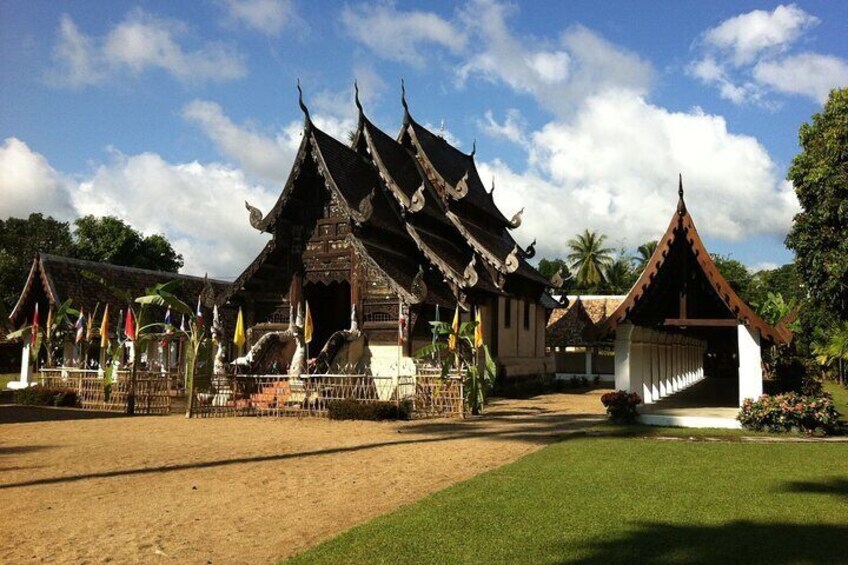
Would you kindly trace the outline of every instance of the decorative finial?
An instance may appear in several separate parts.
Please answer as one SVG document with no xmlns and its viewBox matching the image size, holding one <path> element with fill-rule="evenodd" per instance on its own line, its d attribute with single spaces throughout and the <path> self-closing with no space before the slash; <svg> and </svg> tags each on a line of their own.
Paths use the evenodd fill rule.
<svg viewBox="0 0 848 565">
<path fill-rule="evenodd" d="M 305 116 L 306 122 L 311 122 L 309 111 L 305 104 L 303 100 L 303 94 L 299 78 L 297 79 L 298 101 L 299 105 Z"/>
<path fill-rule="evenodd" d="M 473 158 L 475 156 L 476 152 L 476 138 L 474 138 L 472 144 L 472 150 L 470 154 L 470 156 Z"/>
<path fill-rule="evenodd" d="M 405 85 L 403 77 L 401 80 L 402 100 L 402 105 L 404 109 L 405 113 L 407 113 L 407 115 L 409 111 L 405 93 Z"/>
<path fill-rule="evenodd" d="M 530 259 L 534 257 L 536 253 L 535 246 L 537 242 L 535 238 L 524 252 L 524 256 L 526 259 Z"/>
<path fill-rule="evenodd" d="M 521 226 L 523 217 L 524 207 L 522 207 L 517 213 L 513 215 L 513 216 L 509 222 L 509 227 L 512 229 L 516 229 Z"/>
<path fill-rule="evenodd" d="M 682 174 L 679 174 L 679 187 L 678 191 L 679 199 L 677 207 L 677 212 L 680 217 L 684 216 L 687 212 L 685 203 L 684 198 L 684 194 L 682 182 Z"/>
<path fill-rule="evenodd" d="M 492 179 L 491 186 L 489 193 L 490 196 L 493 195 L 495 188 L 495 178 L 493 175 Z"/>
<path fill-rule="evenodd" d="M 363 113 L 363 108 L 360 101 L 359 96 L 359 91 L 357 82 L 355 79 L 354 83 L 355 97 L 355 103 L 357 108 L 360 113 Z"/>
</svg>

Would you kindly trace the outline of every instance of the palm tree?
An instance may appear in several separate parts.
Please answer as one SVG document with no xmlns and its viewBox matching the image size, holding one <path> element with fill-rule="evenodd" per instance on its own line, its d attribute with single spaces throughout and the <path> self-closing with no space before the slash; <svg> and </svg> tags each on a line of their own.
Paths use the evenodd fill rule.
<svg viewBox="0 0 848 565">
<path fill-rule="evenodd" d="M 636 268 L 641 272 L 646 268 L 654 252 L 656 251 L 658 244 L 658 240 L 651 240 L 639 246 L 636 251 L 636 256 L 634 259 L 636 263 Z"/>
<path fill-rule="evenodd" d="M 603 247 L 606 235 L 585 230 L 582 234 L 578 234 L 574 239 L 569 240 L 567 244 L 571 252 L 567 257 L 575 274 L 576 281 L 581 288 L 589 290 L 596 290 L 606 279 L 606 270 L 613 262 L 612 249 Z"/>
<path fill-rule="evenodd" d="M 606 290 L 616 293 L 626 293 L 634 283 L 638 275 L 633 268 L 633 258 L 627 254 L 622 250 L 610 265 L 606 268 L 605 273 L 606 283 L 604 286 Z"/>
</svg>

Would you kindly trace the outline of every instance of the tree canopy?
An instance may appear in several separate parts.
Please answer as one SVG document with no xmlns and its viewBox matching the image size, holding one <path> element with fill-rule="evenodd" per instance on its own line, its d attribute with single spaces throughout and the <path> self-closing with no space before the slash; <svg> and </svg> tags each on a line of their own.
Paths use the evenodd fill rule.
<svg viewBox="0 0 848 565">
<path fill-rule="evenodd" d="M 176 253 L 168 240 L 160 234 L 144 235 L 114 216 L 101 217 L 87 216 L 76 219 L 73 231 L 68 223 L 35 213 L 26 218 L 10 218 L 0 221 L 0 310 L 11 311 L 24 284 L 34 256 L 38 252 L 47 252 L 52 254 L 119 265 L 172 272 L 177 272 L 183 265 L 182 256 Z"/>
<path fill-rule="evenodd" d="M 597 232 L 586 230 L 566 243 L 571 252 L 567 255 L 571 268 L 575 273 L 575 279 L 581 289 L 590 290 L 598 290 L 606 280 L 606 271 L 613 262 L 612 249 L 603 246 L 607 236 Z"/>
<path fill-rule="evenodd" d="M 799 132 L 801 151 L 793 160 L 786 179 L 793 183 L 802 211 L 798 214 L 786 240 L 787 247 L 795 251 L 798 274 L 803 281 L 813 309 L 823 318 L 832 321 L 848 319 L 848 88 L 833 89 L 822 111 L 812 116 L 812 122 L 803 124 Z"/>
</svg>

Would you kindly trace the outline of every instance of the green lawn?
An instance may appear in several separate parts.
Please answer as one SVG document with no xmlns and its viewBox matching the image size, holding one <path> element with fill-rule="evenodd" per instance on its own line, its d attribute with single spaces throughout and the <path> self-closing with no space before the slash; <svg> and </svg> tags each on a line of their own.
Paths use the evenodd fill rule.
<svg viewBox="0 0 848 565">
<path fill-rule="evenodd" d="M 18 379 L 20 373 L 0 373 L 0 391 L 5 389 L 8 382 Z"/>
<path fill-rule="evenodd" d="M 848 444 L 763 444 L 583 436 L 562 441 L 504 467 L 455 486 L 354 529 L 294 558 L 291 563 L 538 563 L 769 563 L 848 563 Z"/>
<path fill-rule="evenodd" d="M 825 381 L 823 385 L 824 390 L 832 395 L 837 409 L 841 415 L 843 420 L 848 420 L 848 389 L 833 381 Z"/>
</svg>

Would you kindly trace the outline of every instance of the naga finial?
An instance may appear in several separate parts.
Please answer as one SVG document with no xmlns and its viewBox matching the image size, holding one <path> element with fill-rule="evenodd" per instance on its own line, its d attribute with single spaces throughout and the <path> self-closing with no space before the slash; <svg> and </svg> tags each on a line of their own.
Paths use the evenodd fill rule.
<svg viewBox="0 0 848 565">
<path fill-rule="evenodd" d="M 495 190 L 495 178 L 493 175 L 492 179 L 491 186 L 489 193 L 490 196 L 493 195 L 493 194 Z"/>
<path fill-rule="evenodd" d="M 524 254 L 525 258 L 530 259 L 534 257 L 536 253 L 535 246 L 537 242 L 535 238 L 534 239 L 524 252 Z"/>
<path fill-rule="evenodd" d="M 373 202 L 376 192 L 376 187 L 372 189 L 370 193 L 361 199 L 356 209 L 351 209 L 351 214 L 356 222 L 360 224 L 367 222 L 370 218 L 373 212 Z"/>
<path fill-rule="evenodd" d="M 300 108 L 304 114 L 307 122 L 311 122 L 311 118 L 308 109 L 303 100 L 303 93 L 300 82 L 299 77 L 297 80 L 298 101 Z"/>
<path fill-rule="evenodd" d="M 416 303 L 422 303 L 428 294 L 428 289 L 424 277 L 424 271 L 421 265 L 419 265 L 418 271 L 411 283 L 411 293 Z"/>
<path fill-rule="evenodd" d="M 472 150 L 470 154 L 470 157 L 473 159 L 476 153 L 476 138 L 474 138 L 472 144 Z"/>
<path fill-rule="evenodd" d="M 511 273 L 515 272 L 518 268 L 520 264 L 519 256 L 520 250 L 517 244 L 516 244 L 513 249 L 510 253 L 506 258 L 504 262 L 504 266 L 507 273 Z"/>
<path fill-rule="evenodd" d="M 402 100 L 401 100 L 405 113 L 408 114 L 409 112 L 408 106 L 406 98 L 405 83 L 403 77 L 401 80 Z"/>
<path fill-rule="evenodd" d="M 463 273 L 464 282 L 466 287 L 473 287 L 477 284 L 478 280 L 478 274 L 476 268 L 476 256 L 472 255 L 471 261 L 469 263 L 466 267 Z"/>
<path fill-rule="evenodd" d="M 245 206 L 249 213 L 249 221 L 251 226 L 255 229 L 260 231 L 264 231 L 261 225 L 263 218 L 263 213 L 257 208 L 249 204 L 249 202 L 245 200 Z"/>
<path fill-rule="evenodd" d="M 410 200 L 408 211 L 412 213 L 415 213 L 423 209 L 425 205 L 425 186 L 423 182 L 412 196 Z"/>
<path fill-rule="evenodd" d="M 522 207 L 512 218 L 509 222 L 510 229 L 516 229 L 521 226 L 523 219 L 524 207 Z"/>
</svg>

